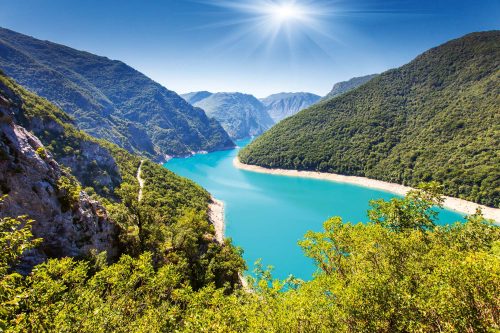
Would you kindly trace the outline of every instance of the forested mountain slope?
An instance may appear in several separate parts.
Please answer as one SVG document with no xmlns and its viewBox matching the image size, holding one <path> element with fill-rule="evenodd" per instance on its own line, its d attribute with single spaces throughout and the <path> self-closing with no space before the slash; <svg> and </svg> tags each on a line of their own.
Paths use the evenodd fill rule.
<svg viewBox="0 0 500 333">
<path fill-rule="evenodd" d="M 165 155 L 185 155 L 193 151 L 206 150 L 211 151 L 235 146 L 217 121 L 208 118 L 202 110 L 193 107 L 174 92 L 168 90 L 139 72 L 123 63 L 46 41 L 38 40 L 0 27 L 0 69 L 27 88 L 57 105 L 74 118 L 78 127 L 93 136 L 106 139 L 132 152 L 141 153 L 156 159 L 163 159 Z"/>
<path fill-rule="evenodd" d="M 293 115 L 319 101 L 321 97 L 311 93 L 299 92 L 301 93 L 282 93 L 274 94 L 260 100 L 266 108 L 266 110 L 275 123 L 279 122 L 283 119 Z"/>
<path fill-rule="evenodd" d="M 0 127 L 1 131 L 0 152 L 0 197 L 6 195 L 0 208 L 0 217 L 14 217 L 22 215 L 34 220 L 32 229 L 34 236 L 43 238 L 41 246 L 37 249 L 35 261 L 29 257 L 23 263 L 28 266 L 40 262 L 40 258 L 65 257 L 90 258 L 105 250 L 110 263 L 125 254 L 136 258 L 144 253 L 149 252 L 156 268 L 168 263 L 179 266 L 184 282 L 196 289 L 211 283 L 221 288 L 226 282 L 232 287 L 238 284 L 238 272 L 245 265 L 239 253 L 230 243 L 222 244 L 216 242 L 214 228 L 209 219 L 210 194 L 193 182 L 178 176 L 148 159 L 142 159 L 141 175 L 144 184 L 142 200 L 138 199 L 139 185 L 136 177 L 141 159 L 106 141 L 95 139 L 74 127 L 69 116 L 46 100 L 25 90 L 0 72 Z"/>
<path fill-rule="evenodd" d="M 275 126 L 239 153 L 242 162 L 273 168 L 312 170 L 362 176 L 413 186 L 423 181 L 437 180 L 444 185 L 445 194 L 496 207 L 500 204 L 500 30 L 470 34 L 427 51 L 405 66 L 385 72 L 359 88 L 305 110 Z"/>
<path fill-rule="evenodd" d="M 201 108 L 206 112 L 208 116 L 217 119 L 230 136 L 235 139 L 239 139 L 259 135 L 271 127 L 274 123 L 265 109 L 264 105 L 256 98 L 251 95 L 239 93 L 217 93 L 207 96 L 192 105 Z"/>
</svg>

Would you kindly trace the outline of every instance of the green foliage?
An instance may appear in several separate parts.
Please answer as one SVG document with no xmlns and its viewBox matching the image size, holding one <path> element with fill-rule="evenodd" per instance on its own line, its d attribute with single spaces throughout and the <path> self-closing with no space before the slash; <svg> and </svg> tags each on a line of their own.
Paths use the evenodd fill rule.
<svg viewBox="0 0 500 333">
<path fill-rule="evenodd" d="M 74 177 L 70 176 L 66 176 L 62 175 L 57 181 L 57 187 L 59 195 L 59 200 L 62 204 L 63 210 L 67 210 L 74 206 L 78 201 L 82 190 L 80 185 Z"/>
<path fill-rule="evenodd" d="M 142 159 L 111 143 L 93 138 L 74 127 L 69 117 L 59 109 L 45 100 L 25 90 L 0 72 L 0 92 L 11 105 L 14 110 L 15 121 L 28 129 L 32 129 L 55 159 L 61 164 L 62 173 L 57 182 L 57 192 L 63 211 L 72 209 L 79 200 L 82 184 L 95 199 L 104 204 L 112 221 L 118 225 L 120 242 L 117 246 L 119 254 L 127 254 L 136 259 L 146 252 L 150 252 L 155 269 L 159 269 L 165 265 L 175 265 L 185 272 L 183 283 L 196 290 L 212 283 L 218 288 L 226 288 L 230 290 L 238 286 L 238 274 L 246 266 L 241 256 L 241 251 L 233 246 L 230 241 L 220 244 L 215 241 L 214 229 L 208 219 L 208 206 L 211 199 L 209 193 L 194 183 L 178 176 L 161 166 L 148 160 L 144 161 L 141 176 L 145 182 L 142 201 L 138 202 L 139 184 L 136 177 Z M 96 254 L 92 259 L 92 271 L 102 266 L 102 255 Z M 40 155 L 45 151 L 42 147 L 36 152 Z"/>
<path fill-rule="evenodd" d="M 24 288 L 23 279 L 21 275 L 11 270 L 16 266 L 23 253 L 28 250 L 36 246 L 40 243 L 40 239 L 34 239 L 31 230 L 32 220 L 27 219 L 25 216 L 15 218 L 9 217 L 4 217 L 0 218 L 0 331 L 4 331 L 9 325 L 9 321 L 13 318 L 15 313 L 20 311 L 20 303 L 27 294 L 27 290 Z M 0 205 L 2 204 L 6 196 L 0 197 Z"/>
<path fill-rule="evenodd" d="M 403 67 L 385 72 L 357 89 L 303 111 L 279 123 L 240 152 L 241 162 L 274 168 L 309 170 L 367 177 L 412 186 L 435 180 L 444 185 L 444 194 L 496 207 L 500 205 L 500 120 L 500 95 L 498 59 L 500 55 L 500 31 L 471 34 L 428 51 Z"/>
<path fill-rule="evenodd" d="M 71 259 L 53 259 L 35 268 L 29 277 L 15 276 L 6 281 L 18 287 L 11 295 L 18 295 L 16 306 L 7 308 L 10 312 L 2 312 L 3 327 L 6 332 L 36 331 L 67 332 L 327 332 L 491 332 L 500 329 L 500 258 L 499 253 L 500 229 L 477 214 L 469 217 L 467 222 L 443 227 L 420 227 L 419 222 L 404 228 L 374 221 L 363 224 L 344 223 L 339 217 L 325 221 L 323 232 L 308 232 L 300 243 L 305 253 L 317 263 L 318 271 L 312 281 L 304 282 L 291 278 L 284 281 L 274 280 L 269 270 L 258 264 L 252 292 L 215 287 L 211 282 L 195 291 L 188 283 L 190 273 L 186 261 L 168 262 L 158 267 L 153 253 L 146 251 L 135 258 L 124 254 L 117 263 L 109 265 Z M 423 217 L 432 221 L 432 213 L 413 209 L 415 205 L 430 205 L 440 200 L 434 191 L 437 186 L 431 185 L 410 194 L 404 199 L 410 205 L 401 207 L 420 221 Z M 378 202 L 369 214 L 391 222 L 392 212 L 380 208 L 392 202 Z"/>
<path fill-rule="evenodd" d="M 51 259 L 33 269 L 30 275 L 22 276 L 15 271 L 19 256 L 41 242 L 32 239 L 31 222 L 27 217 L 4 217 L 0 221 L 0 329 L 7 332 L 359 332 L 484 332 L 500 330 L 500 229 L 478 214 L 468 217 L 467 223 L 441 227 L 434 226 L 435 212 L 430 208 L 441 203 L 440 188 L 436 183 L 425 184 L 402 200 L 373 201 L 368 224 L 344 223 L 338 216 L 325 222 L 323 232 L 309 232 L 300 244 L 306 255 L 316 262 L 318 271 L 312 281 L 304 282 L 291 278 L 284 281 L 273 280 L 270 270 L 258 266 L 251 293 L 238 288 L 238 274 L 244 267 L 240 249 L 235 248 L 228 239 L 223 245 L 216 242 L 207 214 L 210 195 L 202 188 L 147 160 L 143 162 L 142 177 L 145 182 L 142 200 L 138 200 L 139 185 L 136 176 L 141 159 L 110 143 L 93 139 L 73 127 L 68 116 L 48 102 L 29 93 L 0 74 L 0 92 L 18 108 L 17 121 L 35 131 L 55 159 L 64 163 L 73 160 L 82 161 L 83 170 L 70 170 L 89 182 L 83 185 L 95 189 L 94 196 L 105 204 L 112 218 L 120 226 L 121 258 L 107 264 L 105 253 L 93 253 L 90 258 L 69 258 Z M 88 144 L 113 158 L 108 172 L 116 167 L 117 178 L 108 192 L 105 185 L 88 181 L 104 175 L 92 169 L 93 163 L 83 156 Z M 69 207 L 81 188 L 68 169 L 58 183 L 58 191 L 64 193 Z M 465 83 L 473 75 L 482 86 L 495 87 L 488 75 L 478 76 L 474 66 L 460 72 Z M 437 93 L 435 82 L 441 82 L 438 88 L 447 87 L 446 76 L 435 78 L 420 77 L 426 82 L 434 82 L 429 94 Z M 487 149 L 475 155 L 476 159 L 462 164 L 468 168 L 489 158 L 491 152 Z M 487 184 L 474 191 L 479 197 L 490 197 Z M 490 147 L 489 135 L 477 137 L 483 147 Z M 354 143 L 360 143 L 368 137 L 362 132 L 355 134 Z M 469 142 L 474 148 L 478 141 L 458 136 L 459 143 Z M 467 120 L 454 127 L 470 129 Z M 485 53 L 480 43 L 476 52 L 478 57 Z M 442 152 L 451 147 L 440 141 Z M 343 104 L 340 98 L 326 104 Z M 445 192 L 454 188 L 445 182 Z M 420 165 L 419 154 L 412 157 Z M 406 87 L 396 80 L 398 89 Z M 425 132 L 435 140 L 434 132 Z M 315 151 L 311 150 L 312 157 L 319 158 Z M 451 88 L 442 88 L 451 95 Z M 413 122 L 423 121 L 418 116 Z M 439 162 L 440 155 L 432 156 Z"/>
<path fill-rule="evenodd" d="M 141 176 L 144 180 L 143 197 L 139 203 L 138 199 L 139 185 L 136 178 L 136 172 L 141 162 L 139 158 L 130 156 L 124 150 L 113 154 L 121 167 L 124 181 L 116 193 L 122 201 L 107 206 L 111 216 L 124 230 L 121 236 L 122 245 L 125 253 L 135 256 L 146 251 L 151 252 L 157 266 L 164 263 L 187 264 L 184 268 L 193 288 L 197 289 L 212 282 L 218 287 L 223 287 L 225 283 L 229 283 L 232 289 L 238 282 L 238 272 L 244 269 L 245 265 L 240 250 L 236 248 L 228 241 L 224 244 L 217 243 L 214 239 L 214 228 L 208 220 L 208 205 L 211 197 L 206 191 L 191 181 L 177 176 L 161 166 L 149 161 L 144 161 Z"/>
<path fill-rule="evenodd" d="M 40 147 L 36 149 L 36 154 L 41 157 L 39 158 L 45 159 L 47 158 L 47 154 L 46 151 L 44 147 Z"/>
<path fill-rule="evenodd" d="M 438 213 L 432 208 L 437 206 L 442 207 L 441 187 L 435 182 L 420 184 L 419 189 L 410 191 L 404 199 L 394 198 L 387 202 L 383 200 L 374 200 L 370 202 L 372 208 L 369 212 L 369 217 L 372 222 L 381 224 L 385 227 L 397 231 L 401 231 L 409 229 L 419 229 L 421 230 L 432 229 L 435 225 Z"/>
<path fill-rule="evenodd" d="M 102 148 L 102 143 L 74 127 L 71 118 L 61 110 L 46 100 L 24 89 L 0 71 L 0 92 L 18 111 L 14 113 L 16 122 L 34 133 L 42 142 L 45 146 L 37 149 L 37 154 L 42 158 L 47 158 L 47 151 L 51 152 L 58 162 L 72 168 L 71 172 L 80 182 L 85 187 L 92 187 L 99 194 L 109 196 L 120 181 L 120 176 L 116 170 L 116 166 L 107 149 Z M 88 160 L 88 151 L 90 151 L 98 158 L 105 162 L 98 164 Z M 107 184 L 95 180 L 109 178 Z M 105 190 L 106 186 L 111 186 L 111 191 Z"/>
</svg>

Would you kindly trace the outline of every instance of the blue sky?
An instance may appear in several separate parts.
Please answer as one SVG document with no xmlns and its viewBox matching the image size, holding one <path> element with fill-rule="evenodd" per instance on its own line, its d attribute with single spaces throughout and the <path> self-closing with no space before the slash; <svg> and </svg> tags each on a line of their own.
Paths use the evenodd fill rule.
<svg viewBox="0 0 500 333">
<path fill-rule="evenodd" d="M 261 97 L 283 91 L 305 91 L 325 95 L 334 83 L 351 77 L 379 72 L 404 64 L 426 49 L 473 31 L 500 29 L 500 0 L 494 0 L 322 0 L 137 0 L 0 0 L 0 26 L 43 39 L 49 40 L 125 62 L 167 87 L 179 93 L 201 90 L 218 91 L 240 91 Z"/>
</svg>

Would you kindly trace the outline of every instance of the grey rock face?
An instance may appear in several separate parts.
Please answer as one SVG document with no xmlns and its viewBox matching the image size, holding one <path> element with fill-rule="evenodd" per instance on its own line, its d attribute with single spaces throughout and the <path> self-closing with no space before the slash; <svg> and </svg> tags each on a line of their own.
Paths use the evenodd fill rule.
<svg viewBox="0 0 500 333">
<path fill-rule="evenodd" d="M 180 96 L 186 100 L 186 101 L 192 105 L 212 95 L 213 94 L 207 91 L 200 91 L 198 92 L 193 92 L 185 94 L 181 94 Z"/>
<path fill-rule="evenodd" d="M 272 95 L 260 100 L 265 106 L 269 115 L 270 115 L 274 122 L 278 122 L 285 118 L 289 117 L 319 101 L 321 97 L 317 95 L 309 93 L 299 92 L 301 93 L 281 93 Z"/>
<path fill-rule="evenodd" d="M 274 124 L 274 122 L 266 111 L 264 106 L 255 96 L 239 93 L 215 93 L 193 104 L 204 110 L 210 118 L 212 117 L 219 121 L 228 134 L 234 139 L 238 139 L 260 135 Z"/>
<path fill-rule="evenodd" d="M 108 217 L 106 210 L 100 203 L 91 199 L 84 191 L 80 192 L 78 199 L 69 208 L 63 205 L 64 197 L 68 195 L 64 190 L 58 188 L 58 180 L 63 176 L 69 176 L 52 157 L 49 152 L 39 153 L 44 147 L 38 138 L 14 122 L 14 113 L 9 101 L 0 95 L 0 194 L 7 194 L 7 198 L 0 207 L 0 217 L 25 215 L 35 221 L 32 230 L 35 237 L 44 239 L 42 245 L 25 257 L 22 267 L 27 270 L 49 257 L 62 257 L 67 256 L 76 257 L 89 255 L 92 250 L 99 252 L 107 251 L 109 257 L 114 257 L 118 251 L 117 240 L 118 228 Z"/>
</svg>

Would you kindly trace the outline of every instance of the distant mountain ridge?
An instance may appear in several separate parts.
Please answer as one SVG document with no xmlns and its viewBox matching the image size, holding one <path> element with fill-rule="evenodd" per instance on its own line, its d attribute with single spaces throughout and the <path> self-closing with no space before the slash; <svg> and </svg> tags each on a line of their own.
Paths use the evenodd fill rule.
<svg viewBox="0 0 500 333">
<path fill-rule="evenodd" d="M 356 89 L 324 102 L 319 103 L 281 122 L 242 150 L 239 155 L 242 162 L 270 168 L 309 170 L 367 177 L 416 187 L 420 182 L 437 181 L 443 185 L 445 194 L 494 207 L 500 207 L 500 112 L 500 30 L 469 34 L 427 51 L 402 67 L 385 72 Z"/>
<path fill-rule="evenodd" d="M 205 150 L 209 151 L 233 147 L 234 143 L 216 120 L 209 119 L 202 110 L 192 106 L 174 92 L 170 91 L 124 63 L 95 55 L 46 41 L 40 40 L 5 29 L 0 28 L 0 69 L 27 88 L 52 102 L 74 117 L 75 121 L 79 128 L 96 137 L 107 139 L 130 151 L 141 153 L 156 159 L 161 159 L 166 155 L 186 155 L 192 151 Z"/>
<path fill-rule="evenodd" d="M 180 96 L 186 100 L 186 101 L 192 105 L 212 95 L 212 93 L 207 91 L 200 91 L 198 92 L 193 92 L 185 94 L 181 94 Z"/>
<path fill-rule="evenodd" d="M 379 74 L 368 75 L 359 77 L 355 77 L 348 80 L 336 83 L 328 94 L 322 98 L 322 101 L 328 100 L 343 94 L 356 88 L 376 77 Z"/>
<path fill-rule="evenodd" d="M 199 92 L 182 95 L 189 100 L 197 100 L 193 105 L 202 109 L 206 112 L 208 116 L 216 119 L 220 122 L 222 126 L 233 139 L 240 139 L 248 137 L 257 136 L 261 134 L 272 126 L 274 122 L 265 109 L 264 105 L 255 97 L 251 95 L 240 93 L 231 93 L 225 92 L 212 94 L 205 92 Z M 208 96 L 206 98 L 198 99 L 204 95 Z"/>
<path fill-rule="evenodd" d="M 301 92 L 297 93 L 282 93 L 274 94 L 260 100 L 264 105 L 268 113 L 276 123 L 283 119 L 293 115 L 319 101 L 321 97 L 312 93 Z"/>
<path fill-rule="evenodd" d="M 207 91 L 199 91 L 181 95 L 185 100 L 194 106 L 202 108 L 206 112 L 208 116 L 213 117 L 218 120 L 233 139 L 238 139 L 260 135 L 270 128 L 276 123 L 304 109 L 320 100 L 320 96 L 314 94 L 302 92 L 298 93 L 282 93 L 274 94 L 262 99 L 258 99 L 252 95 L 240 93 L 218 93 L 214 94 Z"/>
</svg>

